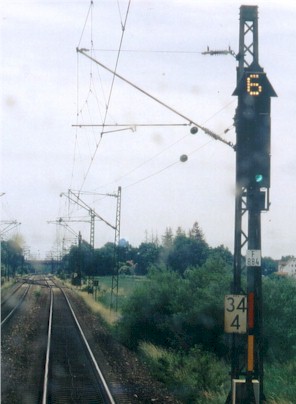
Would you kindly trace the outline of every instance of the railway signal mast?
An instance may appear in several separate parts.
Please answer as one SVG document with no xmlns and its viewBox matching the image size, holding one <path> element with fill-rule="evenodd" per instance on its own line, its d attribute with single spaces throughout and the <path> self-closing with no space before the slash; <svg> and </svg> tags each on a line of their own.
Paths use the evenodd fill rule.
<svg viewBox="0 0 296 404">
<path fill-rule="evenodd" d="M 237 78 L 237 86 L 233 94 L 238 97 L 238 104 L 234 118 L 237 138 L 236 149 L 236 183 L 234 260 L 232 294 L 225 297 L 225 331 L 231 334 L 231 390 L 228 396 L 226 403 L 260 404 L 264 402 L 263 381 L 263 366 L 262 347 L 263 341 L 261 247 L 261 212 L 269 210 L 270 166 L 270 98 L 276 95 L 263 69 L 259 64 L 258 45 L 258 7 L 242 5 L 240 9 L 240 27 Z M 245 269 L 247 276 L 246 292 L 241 281 L 242 273 Z M 247 246 L 244 259 L 242 250 Z M 248 220 L 243 220 L 245 215 Z M 244 224 L 247 228 L 243 229 Z"/>
</svg>

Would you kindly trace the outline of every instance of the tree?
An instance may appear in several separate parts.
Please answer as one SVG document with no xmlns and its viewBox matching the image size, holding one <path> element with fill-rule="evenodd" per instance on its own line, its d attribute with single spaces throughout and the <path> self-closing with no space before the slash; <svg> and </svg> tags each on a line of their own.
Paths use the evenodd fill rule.
<svg viewBox="0 0 296 404">
<path fill-rule="evenodd" d="M 221 245 L 219 246 L 214 248 L 210 248 L 209 255 L 210 253 L 210 256 L 218 257 L 223 259 L 225 263 L 226 263 L 231 266 L 233 265 L 233 256 L 229 249 L 223 245 Z"/>
<path fill-rule="evenodd" d="M 137 253 L 137 248 L 132 247 L 130 243 L 127 241 L 124 243 L 119 243 L 117 252 L 118 254 L 118 258 L 119 262 L 124 263 L 128 262 L 129 261 L 134 261 Z"/>
<path fill-rule="evenodd" d="M 203 233 L 198 223 L 199 222 L 195 222 L 191 230 L 189 230 L 189 237 L 200 241 L 205 243 L 205 238 Z"/>
<path fill-rule="evenodd" d="M 137 264 L 136 273 L 142 275 L 148 274 L 148 270 L 150 266 L 156 264 L 159 260 L 161 249 L 162 248 L 153 243 L 141 243 L 138 249 L 137 254 L 135 258 L 135 263 Z"/>
<path fill-rule="evenodd" d="M 180 226 L 179 225 L 176 231 L 176 237 L 181 236 L 185 236 L 186 234 L 186 233 L 182 227 Z"/>
<path fill-rule="evenodd" d="M 263 283 L 263 302 L 264 324 L 265 345 L 268 358 L 282 362 L 287 361 L 292 358 L 295 358 L 296 352 L 296 318 L 295 314 L 296 310 L 296 284 L 294 279 L 274 276 L 275 277 L 265 277 Z"/>
<path fill-rule="evenodd" d="M 86 274 L 84 275 L 90 276 L 94 275 L 94 251 L 90 244 L 84 240 L 82 240 L 81 243 L 80 247 L 80 251 L 82 263 L 82 272 Z"/>
<path fill-rule="evenodd" d="M 178 273 L 183 274 L 187 268 L 191 267 L 200 266 L 205 262 L 208 255 L 208 247 L 205 241 L 184 235 L 180 235 L 175 237 L 172 248 L 168 255 L 167 263 L 170 268 Z"/>
<path fill-rule="evenodd" d="M 174 240 L 173 232 L 171 227 L 167 227 L 165 233 L 162 237 L 162 245 L 166 250 L 170 250 L 173 245 L 173 238 Z"/>
<path fill-rule="evenodd" d="M 94 253 L 95 257 L 95 273 L 100 276 L 111 275 L 114 273 L 115 265 L 115 256 L 114 243 L 108 242 L 102 248 L 98 249 L 96 249 Z"/>
<path fill-rule="evenodd" d="M 89 243 L 84 240 L 82 240 L 79 246 L 75 245 L 71 247 L 69 252 L 63 259 L 63 267 L 65 272 L 78 275 L 79 279 L 82 274 L 89 275 L 87 276 L 93 275 L 94 267 L 94 252 L 92 248 Z"/>
<path fill-rule="evenodd" d="M 17 271 L 23 269 L 24 261 L 23 250 L 21 246 L 20 240 L 23 240 L 16 237 L 6 241 L 1 241 L 1 263 L 4 265 L 5 275 L 9 280 L 10 275 L 14 277 Z"/>
<path fill-rule="evenodd" d="M 278 271 L 277 270 L 278 264 L 276 260 L 275 260 L 270 257 L 263 257 L 262 260 L 262 274 L 266 276 Z"/>
<path fill-rule="evenodd" d="M 287 262 L 291 259 L 292 259 L 296 258 L 292 255 L 287 255 L 289 256 L 283 256 L 281 257 L 281 261 L 286 262 Z"/>
</svg>

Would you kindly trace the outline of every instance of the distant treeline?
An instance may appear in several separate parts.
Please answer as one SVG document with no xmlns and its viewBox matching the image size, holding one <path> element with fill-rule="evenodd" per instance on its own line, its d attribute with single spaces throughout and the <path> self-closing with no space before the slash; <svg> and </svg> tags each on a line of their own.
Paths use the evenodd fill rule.
<svg viewBox="0 0 296 404">
<path fill-rule="evenodd" d="M 94 249 L 86 241 L 82 240 L 79 246 L 72 246 L 68 254 L 65 255 L 62 260 L 60 270 L 67 274 L 74 273 L 80 273 L 87 276 L 96 276 L 112 275 L 117 268 L 121 274 L 127 274 L 146 275 L 151 266 L 164 266 L 182 275 L 189 268 L 203 265 L 209 257 L 215 254 L 221 256 L 230 265 L 232 265 L 233 257 L 230 251 L 222 245 L 218 247 L 213 248 L 209 246 L 198 223 L 196 221 L 193 226 L 188 232 L 179 227 L 174 234 L 171 228 L 167 228 L 160 240 L 156 237 L 152 237 L 151 241 L 142 242 L 138 247 L 134 247 L 127 241 L 121 239 L 117 247 L 111 242 L 106 243 L 103 247 Z M 277 262 L 271 258 L 263 258 L 262 263 L 262 270 L 264 275 L 271 274 L 277 270 Z"/>
</svg>

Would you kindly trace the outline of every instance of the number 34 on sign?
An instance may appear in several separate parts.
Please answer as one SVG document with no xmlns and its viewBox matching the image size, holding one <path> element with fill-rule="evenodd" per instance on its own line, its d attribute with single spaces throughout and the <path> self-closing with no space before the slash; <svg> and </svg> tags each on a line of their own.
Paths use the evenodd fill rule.
<svg viewBox="0 0 296 404">
<path fill-rule="evenodd" d="M 225 295 L 224 318 L 224 329 L 226 333 L 247 333 L 247 295 Z"/>
</svg>

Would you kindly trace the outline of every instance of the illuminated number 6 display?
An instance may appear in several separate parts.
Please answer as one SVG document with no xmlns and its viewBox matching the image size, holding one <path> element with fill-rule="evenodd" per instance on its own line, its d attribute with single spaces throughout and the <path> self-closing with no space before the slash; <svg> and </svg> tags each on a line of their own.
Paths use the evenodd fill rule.
<svg viewBox="0 0 296 404">
<path fill-rule="evenodd" d="M 262 87 L 259 83 L 260 78 L 259 74 L 253 73 L 249 75 L 248 75 L 246 79 L 246 83 L 247 91 L 251 96 L 259 96 L 262 91 Z"/>
</svg>

